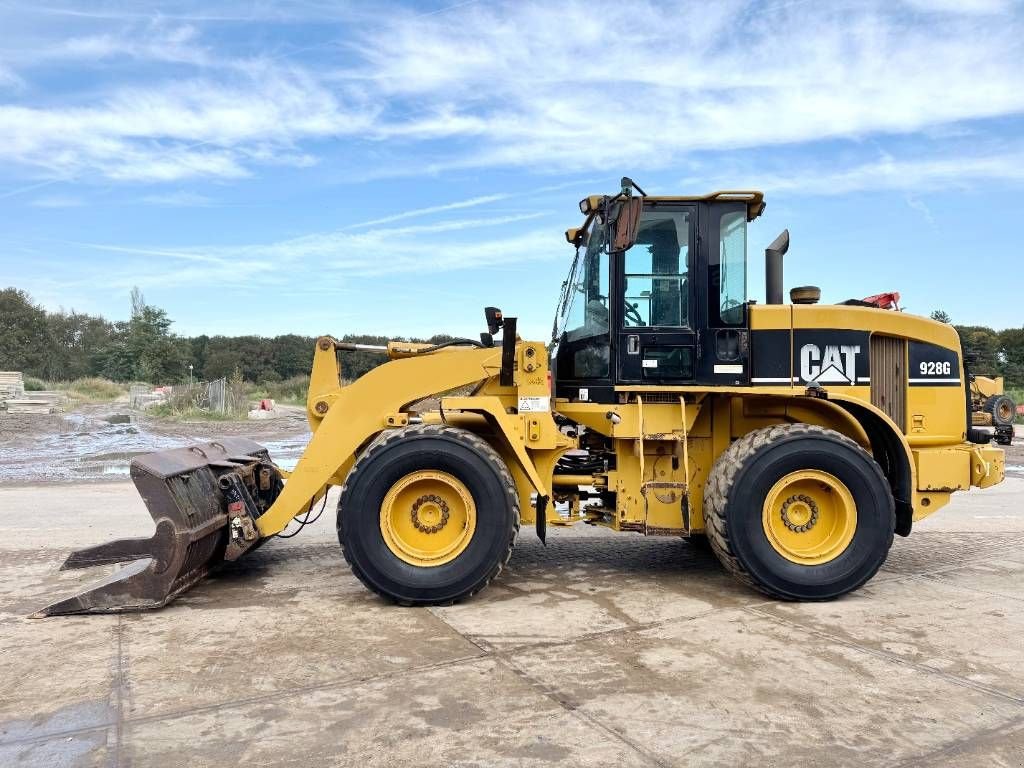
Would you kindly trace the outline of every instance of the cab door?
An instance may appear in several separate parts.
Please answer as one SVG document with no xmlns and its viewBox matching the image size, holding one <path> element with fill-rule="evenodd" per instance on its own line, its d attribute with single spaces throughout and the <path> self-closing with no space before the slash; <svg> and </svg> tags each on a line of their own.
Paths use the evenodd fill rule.
<svg viewBox="0 0 1024 768">
<path fill-rule="evenodd" d="M 736 386 L 749 383 L 749 338 L 747 292 L 747 211 L 745 202 L 715 202 L 702 210 L 701 227 L 702 256 L 707 260 L 700 268 L 706 289 L 697 291 L 702 294 L 701 351 L 697 368 L 697 380 L 699 384 Z"/>
<path fill-rule="evenodd" d="M 696 292 L 692 276 L 696 269 L 697 208 L 693 205 L 647 201 L 640 220 L 636 243 L 617 258 L 617 281 L 622 298 L 617 326 L 617 381 L 627 383 L 691 383 L 696 376 L 698 336 L 695 332 Z"/>
</svg>

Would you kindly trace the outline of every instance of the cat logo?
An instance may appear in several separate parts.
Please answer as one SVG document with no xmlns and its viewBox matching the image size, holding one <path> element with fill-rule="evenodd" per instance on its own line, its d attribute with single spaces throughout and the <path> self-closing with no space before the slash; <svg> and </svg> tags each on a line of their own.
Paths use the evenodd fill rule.
<svg viewBox="0 0 1024 768">
<path fill-rule="evenodd" d="M 860 349 L 860 345 L 825 345 L 824 352 L 817 344 L 805 344 L 800 351 L 800 368 L 801 378 L 807 382 L 842 384 L 856 384 L 856 362 Z"/>
</svg>

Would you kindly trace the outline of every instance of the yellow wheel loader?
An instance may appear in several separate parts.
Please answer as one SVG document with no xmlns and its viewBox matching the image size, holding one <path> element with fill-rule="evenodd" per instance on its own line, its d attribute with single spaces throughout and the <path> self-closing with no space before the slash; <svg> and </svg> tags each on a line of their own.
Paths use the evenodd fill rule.
<svg viewBox="0 0 1024 768">
<path fill-rule="evenodd" d="M 372 591 L 403 605 L 447 604 L 475 594 L 500 572 L 522 527 L 532 527 L 543 542 L 549 527 L 584 523 L 626 533 L 706 540 L 726 568 L 754 589 L 784 600 L 827 600 L 867 583 L 883 563 L 894 538 L 947 503 L 954 491 L 993 486 L 1004 478 L 1003 452 L 972 426 L 969 378 L 956 332 L 950 325 L 871 306 L 819 305 L 820 291 L 804 286 L 783 304 L 782 261 L 790 239 L 786 231 L 766 250 L 767 303 L 757 304 L 747 297 L 747 227 L 765 208 L 760 192 L 720 192 L 703 196 L 654 197 L 624 178 L 620 192 L 582 200 L 583 224 L 565 233 L 576 254 L 559 298 L 552 344 L 518 338 L 515 319 L 487 307 L 481 338 L 433 345 L 394 342 L 378 349 L 389 360 L 346 386 L 341 384 L 345 353 L 363 348 L 325 335 L 316 342 L 307 406 L 313 437 L 293 472 L 277 467 L 262 446 L 237 438 L 153 454 L 134 460 L 130 472 L 156 523 L 151 539 L 117 541 L 73 553 L 67 568 L 128 563 L 100 585 L 43 609 L 39 615 L 128 610 L 162 606 L 221 562 L 237 559 L 321 509 L 330 486 L 341 486 L 336 525 L 342 552 L 357 577 Z"/>
<path fill-rule="evenodd" d="M 970 393 L 972 404 L 972 422 L 974 426 L 983 426 L 992 427 L 995 441 L 1001 445 L 1011 445 L 1014 435 L 1014 424 L 1017 414 L 1017 406 L 1011 398 L 1004 393 L 1004 380 L 1002 376 L 994 376 L 970 375 Z"/>
</svg>

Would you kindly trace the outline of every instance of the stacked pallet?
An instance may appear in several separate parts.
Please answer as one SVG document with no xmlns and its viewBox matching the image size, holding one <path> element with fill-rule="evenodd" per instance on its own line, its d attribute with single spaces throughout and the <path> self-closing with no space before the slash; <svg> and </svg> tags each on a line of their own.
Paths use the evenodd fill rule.
<svg viewBox="0 0 1024 768">
<path fill-rule="evenodd" d="M 10 372 L 0 371 L 0 402 L 23 397 L 25 392 L 22 372 Z"/>
<path fill-rule="evenodd" d="M 55 413 L 60 409 L 53 402 L 47 399 L 23 398 L 7 400 L 7 412 L 10 414 L 30 414 L 43 415 Z"/>
<path fill-rule="evenodd" d="M 25 399 L 40 400 L 46 401 L 55 406 L 62 406 L 66 400 L 66 396 L 64 392 L 54 391 L 30 391 L 25 394 Z"/>
<path fill-rule="evenodd" d="M 24 387 L 22 372 L 0 372 L 0 401 L 4 401 L 8 414 L 51 414 L 61 411 L 65 398 L 64 393 L 53 391 L 33 391 L 26 393 Z"/>
</svg>

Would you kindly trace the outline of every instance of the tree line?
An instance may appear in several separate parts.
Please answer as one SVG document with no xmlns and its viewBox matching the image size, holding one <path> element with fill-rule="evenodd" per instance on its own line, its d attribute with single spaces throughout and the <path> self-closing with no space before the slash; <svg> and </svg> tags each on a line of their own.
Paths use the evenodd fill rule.
<svg viewBox="0 0 1024 768">
<path fill-rule="evenodd" d="M 189 380 L 190 371 L 196 380 L 212 380 L 237 374 L 252 382 L 272 382 L 310 373 L 315 337 L 291 334 L 272 337 L 203 335 L 186 337 L 172 333 L 172 321 L 164 310 L 147 303 L 138 288 L 131 292 L 131 318 L 122 322 L 74 311 L 47 311 L 22 290 L 9 288 L 0 291 L 0 370 L 22 370 L 26 375 L 50 381 L 68 381 L 93 375 L 113 380 L 170 384 Z M 384 361 L 384 356 L 370 352 L 351 352 L 343 356 L 343 376 L 354 379 Z M 382 336 L 346 335 L 342 340 L 365 344 L 384 345 L 390 339 Z M 425 340 L 434 343 L 450 340 L 450 336 L 438 335 Z"/>
<path fill-rule="evenodd" d="M 998 331 L 985 326 L 955 324 L 947 313 L 941 310 L 936 310 L 931 313 L 931 318 L 954 326 L 960 336 L 961 344 L 972 372 L 985 375 L 1002 375 L 1006 378 L 1005 387 L 1017 389 L 1024 388 L 1024 328 L 1012 328 Z"/>
<path fill-rule="evenodd" d="M 147 303 L 138 288 L 131 292 L 131 317 L 125 321 L 109 321 L 102 317 L 71 311 L 48 312 L 22 290 L 10 288 L 0 291 L 0 370 L 21 370 L 27 375 L 50 381 L 67 381 L 95 375 L 117 381 L 142 381 L 157 384 L 176 383 L 189 379 L 189 365 L 196 379 L 212 380 L 233 375 L 237 371 L 248 382 L 271 382 L 307 374 L 311 368 L 315 337 L 290 334 L 271 337 L 255 336 L 180 336 L 171 332 L 172 322 L 165 311 Z M 971 369 L 978 373 L 1004 375 L 1010 388 L 1024 388 L 1024 327 L 997 331 L 983 326 L 955 325 L 965 351 L 972 358 Z M 384 361 L 383 356 L 369 352 L 355 352 L 344 355 L 344 376 L 354 379 Z M 342 340 L 382 346 L 390 339 L 382 336 L 346 335 Z M 936 309 L 931 318 L 952 324 L 952 319 L 944 312 Z M 438 334 L 425 340 L 436 344 L 452 338 Z"/>
</svg>

